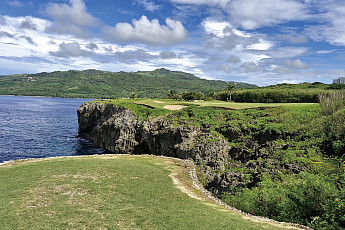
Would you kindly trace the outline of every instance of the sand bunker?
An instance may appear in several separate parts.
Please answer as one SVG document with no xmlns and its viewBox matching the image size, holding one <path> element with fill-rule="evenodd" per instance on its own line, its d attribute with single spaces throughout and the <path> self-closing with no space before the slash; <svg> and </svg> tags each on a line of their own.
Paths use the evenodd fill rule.
<svg viewBox="0 0 345 230">
<path fill-rule="evenodd" d="M 178 105 L 167 105 L 163 107 L 164 109 L 173 110 L 180 110 L 187 107 L 188 106 Z"/>
<path fill-rule="evenodd" d="M 161 104 L 165 102 L 160 101 L 153 101 L 156 103 L 160 103 Z"/>
</svg>

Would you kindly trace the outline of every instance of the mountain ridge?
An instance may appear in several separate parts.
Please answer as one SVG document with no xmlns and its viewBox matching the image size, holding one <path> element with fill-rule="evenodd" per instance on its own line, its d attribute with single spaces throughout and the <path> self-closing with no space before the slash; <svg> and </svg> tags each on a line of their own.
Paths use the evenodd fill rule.
<svg viewBox="0 0 345 230">
<path fill-rule="evenodd" d="M 140 97 L 165 97 L 169 92 L 169 90 L 174 90 L 178 93 L 187 92 L 201 92 L 205 94 L 212 92 L 216 92 L 224 89 L 228 82 L 219 80 L 210 80 L 202 79 L 192 74 L 179 71 L 172 71 L 163 68 L 152 71 L 124 72 L 125 71 L 116 72 L 104 71 L 93 69 L 89 69 L 80 71 L 76 70 L 47 72 L 43 72 L 34 74 L 27 74 L 5 75 L 0 76 L 0 94 L 5 95 L 42 96 L 63 97 L 96 98 L 116 98 L 129 97 L 133 91 Z M 238 88 L 251 88 L 258 87 L 255 85 L 238 82 L 230 82 L 237 85 Z"/>
</svg>

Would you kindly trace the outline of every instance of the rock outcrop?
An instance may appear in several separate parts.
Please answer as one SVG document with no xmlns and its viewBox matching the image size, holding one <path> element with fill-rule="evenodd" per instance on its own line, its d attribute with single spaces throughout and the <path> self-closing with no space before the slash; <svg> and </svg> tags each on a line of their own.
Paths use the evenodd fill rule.
<svg viewBox="0 0 345 230">
<path fill-rule="evenodd" d="M 122 154 L 147 154 L 160 155 L 185 159 L 190 159 L 203 168 L 204 174 L 207 178 L 208 184 L 218 184 L 212 181 L 218 179 L 216 171 L 223 171 L 228 160 L 230 148 L 225 139 L 215 138 L 211 135 L 202 131 L 199 127 L 184 125 L 180 125 L 176 126 L 173 122 L 159 117 L 142 121 L 135 116 L 134 112 L 126 109 L 109 104 L 89 103 L 84 103 L 78 110 L 79 136 L 89 140 L 105 150 L 115 153 Z"/>
<path fill-rule="evenodd" d="M 193 160 L 199 168 L 199 176 L 205 188 L 217 195 L 227 192 L 233 192 L 236 188 L 253 187 L 258 183 L 263 173 L 273 174 L 277 171 L 288 170 L 295 172 L 305 170 L 297 165 L 280 165 L 268 157 L 277 149 L 289 148 L 285 146 L 274 146 L 270 142 L 287 134 L 277 133 L 264 133 L 255 138 L 246 138 L 247 134 L 253 131 L 233 126 L 219 127 L 219 136 L 210 133 L 210 127 L 201 127 L 189 124 L 183 121 L 178 122 L 161 117 L 154 118 L 150 117 L 144 121 L 140 120 L 132 111 L 111 104 L 95 103 L 84 103 L 78 110 L 79 136 L 89 140 L 105 150 L 119 154 L 152 154 Z M 228 140 L 238 143 L 243 143 L 243 145 L 229 145 Z M 242 168 L 242 171 L 232 169 Z M 274 168 L 270 166 L 276 164 Z"/>
</svg>

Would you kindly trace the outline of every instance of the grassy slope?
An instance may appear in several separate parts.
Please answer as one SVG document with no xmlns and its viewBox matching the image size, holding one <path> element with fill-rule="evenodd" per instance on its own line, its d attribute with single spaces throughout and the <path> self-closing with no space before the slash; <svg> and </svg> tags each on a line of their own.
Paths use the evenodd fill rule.
<svg viewBox="0 0 345 230">
<path fill-rule="evenodd" d="M 42 159 L 25 161 L 18 161 L 0 167 L 0 211 L 1 229 L 134 229 L 274 229 L 292 227 L 286 224 L 276 224 L 255 220 L 224 208 L 207 199 L 201 192 L 193 188 L 186 168 L 181 166 L 182 162 L 177 160 L 148 156 L 109 156 L 94 156 L 71 158 Z M 200 199 L 194 199 L 179 190 L 173 183 L 171 177 L 172 172 L 183 187 Z"/>
<path fill-rule="evenodd" d="M 236 103 L 232 102 L 216 101 L 198 101 L 188 102 L 172 100 L 162 99 L 139 99 L 134 102 L 138 104 L 147 105 L 156 108 L 162 108 L 167 105 L 195 105 L 213 107 L 219 107 L 233 109 L 246 109 L 250 108 L 269 107 L 287 106 L 298 105 L 305 106 L 303 105 L 313 104 L 311 103 Z"/>
</svg>

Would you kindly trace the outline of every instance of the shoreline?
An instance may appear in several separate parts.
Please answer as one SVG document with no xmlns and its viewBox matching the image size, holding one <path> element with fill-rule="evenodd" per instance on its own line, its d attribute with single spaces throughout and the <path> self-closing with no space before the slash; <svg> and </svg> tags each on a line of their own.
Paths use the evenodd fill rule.
<svg viewBox="0 0 345 230">
<path fill-rule="evenodd" d="M 44 96 L 39 96 L 23 95 L 3 95 L 1 94 L 0 96 L 4 96 L 17 97 L 27 97 L 42 98 L 53 98 L 68 99 L 79 99 L 92 100 L 96 100 L 99 98 L 88 98 L 72 97 L 60 97 Z"/>
</svg>

